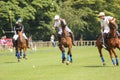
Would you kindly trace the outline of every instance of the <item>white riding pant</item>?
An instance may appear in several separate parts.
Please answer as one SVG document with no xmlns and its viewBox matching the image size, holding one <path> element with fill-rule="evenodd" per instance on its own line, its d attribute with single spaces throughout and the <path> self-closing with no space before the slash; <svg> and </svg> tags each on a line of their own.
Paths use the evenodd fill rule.
<svg viewBox="0 0 120 80">
<path fill-rule="evenodd" d="M 65 30 L 72 33 L 71 29 L 70 28 L 69 29 L 67 25 L 65 29 L 67 29 Z M 62 28 L 59 28 L 58 34 L 60 34 L 61 36 L 62 32 Z"/>
<path fill-rule="evenodd" d="M 18 36 L 18 34 L 15 34 L 13 37 L 14 40 L 17 40 Z M 28 39 L 26 35 L 25 34 L 24 32 L 23 35 L 26 40 L 27 39 Z"/>
</svg>

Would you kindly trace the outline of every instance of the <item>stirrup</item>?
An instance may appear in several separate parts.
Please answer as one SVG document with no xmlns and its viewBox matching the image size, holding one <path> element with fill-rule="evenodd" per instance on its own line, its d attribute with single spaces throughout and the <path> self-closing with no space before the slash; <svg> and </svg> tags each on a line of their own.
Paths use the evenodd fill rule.
<svg viewBox="0 0 120 80">
<path fill-rule="evenodd" d="M 103 43 L 102 47 L 106 49 L 106 47 Z"/>
<path fill-rule="evenodd" d="M 30 46 L 28 42 L 27 44 L 27 48 L 30 48 Z"/>
<path fill-rule="evenodd" d="M 119 33 L 118 38 L 120 38 L 120 34 Z"/>
<path fill-rule="evenodd" d="M 30 48 L 28 45 L 27 48 Z"/>
<path fill-rule="evenodd" d="M 58 46 L 61 46 L 61 43 L 58 43 Z"/>
<path fill-rule="evenodd" d="M 73 42 L 72 41 L 73 46 L 75 46 L 77 45 Z"/>
</svg>

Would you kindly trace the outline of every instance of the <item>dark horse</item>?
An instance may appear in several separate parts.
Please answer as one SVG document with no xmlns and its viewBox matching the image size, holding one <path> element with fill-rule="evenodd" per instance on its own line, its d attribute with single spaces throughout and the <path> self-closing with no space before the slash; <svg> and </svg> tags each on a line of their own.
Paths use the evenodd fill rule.
<svg viewBox="0 0 120 80">
<path fill-rule="evenodd" d="M 21 58 L 21 53 L 20 55 L 21 51 L 22 48 L 23 51 L 23 58 L 27 59 L 26 55 L 27 57 L 26 53 L 27 47 L 27 43 L 23 35 L 22 31 L 18 31 L 18 36 L 16 48 L 17 52 L 16 55 L 19 63 Z"/>
<path fill-rule="evenodd" d="M 118 58 L 117 53 L 116 55 L 115 48 L 116 48 L 120 49 L 120 38 L 119 40 L 118 35 L 116 31 L 117 31 L 117 30 L 116 26 L 112 23 L 110 21 L 109 25 L 110 29 L 110 32 L 108 34 L 107 43 L 106 41 L 107 46 L 106 50 L 109 52 L 111 60 L 113 64 L 113 65 L 117 65 L 118 66 L 119 65 Z M 102 47 L 103 49 L 102 44 L 103 44 L 102 39 L 102 35 L 100 35 L 97 40 L 96 43 L 96 45 L 100 54 L 101 59 L 104 66 L 106 64 L 102 53 Z M 113 54 L 114 54 L 116 61 L 114 61 Z"/>
<path fill-rule="evenodd" d="M 61 43 L 60 41 L 61 45 L 59 45 L 59 49 L 61 50 L 62 54 L 62 62 L 63 64 L 66 60 L 66 64 L 68 65 L 70 61 L 72 64 L 72 56 L 71 52 L 72 46 L 72 40 L 70 36 L 69 32 L 67 32 L 65 28 L 66 28 L 66 24 L 65 26 L 62 20 L 61 22 L 62 30 L 61 41 L 60 39 Z M 65 48 L 68 48 L 67 57 L 67 62 L 66 59 L 65 52 Z"/>
</svg>

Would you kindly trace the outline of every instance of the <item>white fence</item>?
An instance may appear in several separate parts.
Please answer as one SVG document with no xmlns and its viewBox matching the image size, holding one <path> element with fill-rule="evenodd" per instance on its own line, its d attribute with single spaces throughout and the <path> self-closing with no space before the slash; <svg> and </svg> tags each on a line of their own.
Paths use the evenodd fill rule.
<svg viewBox="0 0 120 80">
<path fill-rule="evenodd" d="M 77 47 L 78 46 L 95 46 L 96 44 L 96 40 L 85 40 L 83 41 L 75 41 Z M 51 47 L 52 45 L 53 44 L 49 41 L 43 41 L 45 42 L 41 41 L 35 41 L 37 42 L 33 42 L 33 45 L 37 47 Z M 58 41 L 55 41 L 56 45 L 58 44 Z"/>
<path fill-rule="evenodd" d="M 34 41 L 32 42 L 32 47 L 52 47 L 52 44 L 51 41 Z M 83 41 L 75 41 L 76 44 L 76 46 L 95 46 L 96 45 L 96 40 L 83 40 Z M 10 49 L 10 47 L 8 45 L 0 45 L 0 50 Z M 56 44 L 56 47 L 58 45 L 58 41 L 55 41 Z M 12 48 L 12 47 L 11 47 Z"/>
<path fill-rule="evenodd" d="M 76 41 L 76 46 L 95 46 L 96 44 L 96 40 L 86 40 L 82 41 Z"/>
</svg>

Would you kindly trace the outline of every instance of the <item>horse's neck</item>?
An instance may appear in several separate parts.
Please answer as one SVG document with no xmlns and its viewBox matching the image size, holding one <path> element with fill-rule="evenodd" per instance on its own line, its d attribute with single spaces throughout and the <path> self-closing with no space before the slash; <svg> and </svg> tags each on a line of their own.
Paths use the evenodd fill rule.
<svg viewBox="0 0 120 80">
<path fill-rule="evenodd" d="M 65 35 L 66 31 L 64 28 L 62 31 Z"/>
<path fill-rule="evenodd" d="M 69 36 L 69 32 L 68 32 L 64 29 L 62 32 L 62 33 L 64 37 L 68 37 Z"/>
<path fill-rule="evenodd" d="M 117 31 L 116 33 L 117 30 L 116 25 L 110 22 L 109 25 L 110 30 L 109 35 L 112 37 L 116 37 L 117 35 Z"/>
<path fill-rule="evenodd" d="M 116 29 L 114 29 L 110 28 L 110 33 L 109 34 L 113 37 L 117 36 L 117 34 Z"/>
<path fill-rule="evenodd" d="M 18 35 L 20 39 L 21 43 L 22 42 L 23 36 L 22 32 L 19 32 Z"/>
<path fill-rule="evenodd" d="M 18 32 L 19 37 L 20 36 L 23 36 L 23 34 L 21 30 L 20 32 Z"/>
</svg>

